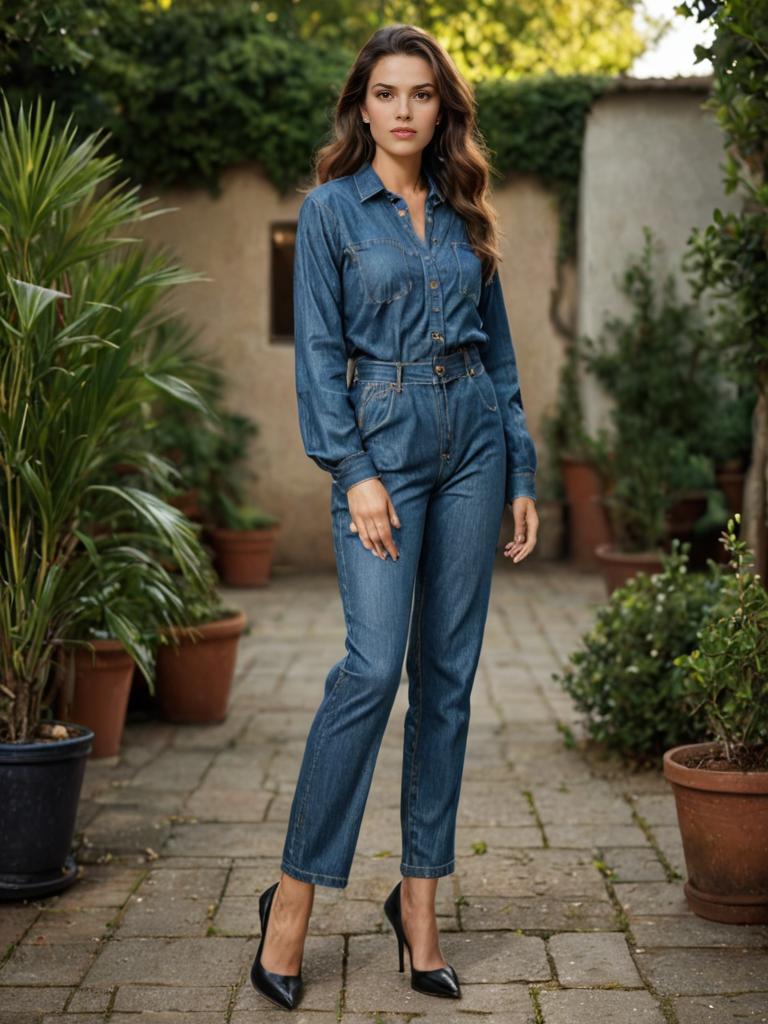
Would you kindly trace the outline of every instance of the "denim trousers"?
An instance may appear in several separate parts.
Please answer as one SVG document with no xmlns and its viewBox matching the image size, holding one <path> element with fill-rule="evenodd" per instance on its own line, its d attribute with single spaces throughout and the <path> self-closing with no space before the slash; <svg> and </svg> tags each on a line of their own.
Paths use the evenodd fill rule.
<svg viewBox="0 0 768 1024">
<path fill-rule="evenodd" d="M 363 357 L 357 360 L 349 391 L 363 441 L 392 500 L 401 525 L 390 529 L 400 557 L 380 559 L 367 550 L 353 530 L 346 493 L 334 482 L 331 495 L 333 541 L 346 629 L 346 655 L 328 670 L 323 696 L 309 731 L 290 811 L 281 867 L 286 874 L 303 881 L 339 888 L 346 887 L 380 745 L 401 680 L 404 657 L 408 680 L 408 707 L 405 715 L 400 814 L 402 848 L 400 873 L 408 876 L 439 877 L 455 871 L 455 829 L 470 717 L 470 699 L 487 616 L 493 569 L 505 500 L 506 445 L 495 389 L 473 344 L 425 361 L 394 363 Z"/>
</svg>

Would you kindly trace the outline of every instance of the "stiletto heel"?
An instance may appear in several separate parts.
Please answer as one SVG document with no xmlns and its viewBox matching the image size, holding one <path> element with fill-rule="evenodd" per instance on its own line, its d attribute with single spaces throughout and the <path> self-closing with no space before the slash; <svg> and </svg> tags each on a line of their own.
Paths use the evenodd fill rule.
<svg viewBox="0 0 768 1024">
<path fill-rule="evenodd" d="M 397 936 L 398 943 L 399 965 L 399 972 L 402 973 L 404 972 L 404 947 L 402 934 L 398 933 Z"/>
<path fill-rule="evenodd" d="M 259 993 L 274 1004 L 284 1009 L 295 1009 L 302 994 L 303 984 L 301 971 L 296 975 L 285 975 L 267 970 L 261 963 L 261 956 L 274 895 L 279 883 L 276 882 L 261 894 L 259 900 L 259 910 L 261 925 L 261 939 L 250 973 L 251 983 Z"/>
<path fill-rule="evenodd" d="M 414 968 L 410 946 L 404 933 L 401 909 L 401 882 L 398 882 L 385 901 L 384 911 L 394 930 L 398 941 L 399 965 L 400 972 L 404 972 L 404 946 L 408 947 L 411 972 L 411 986 L 414 990 L 430 995 L 454 998 L 461 998 L 461 992 L 458 978 L 454 969 L 450 964 L 436 969 L 428 970 L 418 970 Z"/>
</svg>

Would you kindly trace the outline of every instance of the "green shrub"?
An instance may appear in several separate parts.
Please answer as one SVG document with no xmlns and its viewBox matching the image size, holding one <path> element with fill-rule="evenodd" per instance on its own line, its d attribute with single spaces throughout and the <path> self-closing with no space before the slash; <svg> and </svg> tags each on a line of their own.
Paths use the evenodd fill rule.
<svg viewBox="0 0 768 1024">
<path fill-rule="evenodd" d="M 686 688 L 682 669 L 674 664 L 675 657 L 696 647 L 699 629 L 720 597 L 722 568 L 710 559 L 707 573 L 688 573 L 689 543 L 673 538 L 670 552 L 662 555 L 663 571 L 651 575 L 641 572 L 613 592 L 608 602 L 599 609 L 594 626 L 583 637 L 583 648 L 574 652 L 564 673 L 552 673 L 584 713 L 587 734 L 626 761 L 641 765 L 655 763 L 665 749 L 683 742 L 696 742 L 706 734 L 706 720 L 701 712 L 692 714 L 684 698 Z"/>
</svg>

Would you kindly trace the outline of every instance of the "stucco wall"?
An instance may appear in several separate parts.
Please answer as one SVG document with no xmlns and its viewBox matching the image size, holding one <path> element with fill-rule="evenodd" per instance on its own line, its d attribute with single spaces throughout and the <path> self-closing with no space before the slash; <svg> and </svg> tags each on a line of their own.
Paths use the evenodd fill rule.
<svg viewBox="0 0 768 1024">
<path fill-rule="evenodd" d="M 630 83 L 603 97 L 594 105 L 588 121 L 583 154 L 579 208 L 578 333 L 598 337 L 607 314 L 629 315 L 629 306 L 617 287 L 628 260 L 639 258 L 644 244 L 643 225 L 649 226 L 660 245 L 657 265 L 660 280 L 672 271 L 676 279 L 680 299 L 689 299 L 689 287 L 680 265 L 692 227 L 709 224 L 713 210 L 736 208 L 739 200 L 724 195 L 720 164 L 724 162 L 723 137 L 711 111 L 702 109 L 708 80 L 688 79 L 680 82 Z M 591 378 L 583 378 L 581 387 L 587 430 L 593 432 L 606 420 L 607 402 Z"/>
</svg>

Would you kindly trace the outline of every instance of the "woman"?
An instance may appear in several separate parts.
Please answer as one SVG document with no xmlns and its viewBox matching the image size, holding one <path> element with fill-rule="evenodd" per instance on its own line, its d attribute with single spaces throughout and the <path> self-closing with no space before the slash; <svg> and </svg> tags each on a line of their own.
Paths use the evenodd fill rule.
<svg viewBox="0 0 768 1024">
<path fill-rule="evenodd" d="M 505 501 L 512 506 L 516 534 L 503 553 L 518 563 L 534 549 L 538 527 L 535 486 L 536 454 L 523 410 L 515 358 L 499 279 L 496 218 L 487 198 L 489 170 L 482 139 L 476 134 L 473 93 L 438 42 L 413 26 L 395 25 L 376 31 L 357 57 L 337 102 L 335 140 L 317 153 L 316 181 L 299 210 L 294 269 L 296 376 L 300 430 L 307 455 L 332 476 L 331 505 L 334 546 L 346 627 L 346 654 L 327 674 L 324 696 L 310 729 L 290 813 L 279 879 L 260 896 L 261 942 L 250 974 L 256 990 L 281 1007 L 295 1008 L 302 992 L 301 962 L 316 884 L 345 888 L 378 751 L 400 680 L 405 652 L 409 684 L 401 790 L 402 877 L 384 907 L 398 939 L 399 967 L 403 971 L 403 944 L 408 945 L 412 988 L 439 996 L 460 997 L 459 978 L 441 954 L 435 914 L 436 881 L 454 871 L 455 826 L 470 713 L 470 696 L 484 632 L 494 560 Z"/>
</svg>

